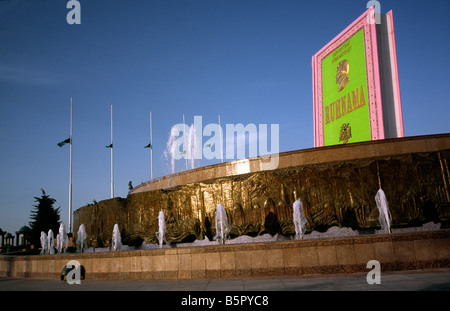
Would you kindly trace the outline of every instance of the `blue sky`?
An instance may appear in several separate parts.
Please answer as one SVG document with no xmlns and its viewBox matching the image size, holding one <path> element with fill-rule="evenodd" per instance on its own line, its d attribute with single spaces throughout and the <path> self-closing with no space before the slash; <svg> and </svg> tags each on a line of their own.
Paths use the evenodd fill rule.
<svg viewBox="0 0 450 311">
<path fill-rule="evenodd" d="M 143 148 L 149 141 L 149 111 L 153 112 L 154 177 L 171 174 L 170 161 L 163 156 L 171 127 L 186 117 L 186 123 L 191 124 L 195 115 L 202 115 L 203 124 L 216 123 L 219 113 L 223 124 L 279 124 L 281 152 L 314 147 L 311 56 L 365 11 L 367 1 L 231 0 L 137 0 L 129 1 L 81 0 L 81 25 L 70 25 L 66 23 L 67 0 L 0 0 L 0 228 L 12 233 L 28 223 L 35 196 L 40 196 L 42 187 L 61 207 L 61 221 L 68 224 L 69 146 L 59 148 L 56 144 L 69 136 L 70 97 L 74 97 L 73 194 L 73 210 L 94 201 L 104 200 L 110 197 L 110 151 L 104 147 L 110 142 L 110 105 L 114 106 L 114 144 L 115 196 L 126 197 L 130 180 L 135 186 L 150 179 L 150 151 Z M 396 35 L 405 135 L 410 136 L 450 132 L 448 100 L 450 35 L 449 1 L 380 1 L 382 13 L 393 10 Z M 213 164 L 219 161 L 197 161 L 196 166 Z M 177 162 L 176 172 L 184 169 L 184 162 Z"/>
</svg>

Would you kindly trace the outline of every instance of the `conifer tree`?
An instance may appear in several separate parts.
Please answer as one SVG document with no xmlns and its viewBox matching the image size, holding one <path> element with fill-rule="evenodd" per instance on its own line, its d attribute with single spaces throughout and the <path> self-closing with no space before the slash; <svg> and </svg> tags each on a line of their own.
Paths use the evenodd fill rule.
<svg viewBox="0 0 450 311">
<path fill-rule="evenodd" d="M 40 235 L 41 231 L 48 232 L 51 228 L 55 235 L 58 233 L 60 222 L 60 207 L 54 209 L 53 205 L 57 201 L 45 193 L 44 189 L 41 189 L 42 193 L 42 197 L 34 197 L 36 203 L 34 211 L 32 209 L 30 219 L 34 220 L 29 223 L 31 230 L 31 243 L 35 245 L 40 245 Z"/>
</svg>

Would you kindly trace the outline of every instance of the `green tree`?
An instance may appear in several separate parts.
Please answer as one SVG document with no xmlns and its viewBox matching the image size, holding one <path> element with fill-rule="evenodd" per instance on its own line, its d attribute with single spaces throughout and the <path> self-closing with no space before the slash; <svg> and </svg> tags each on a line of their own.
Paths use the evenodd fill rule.
<svg viewBox="0 0 450 311">
<path fill-rule="evenodd" d="M 34 220 L 29 223 L 31 230 L 31 243 L 35 245 L 40 245 L 40 235 L 41 231 L 48 232 L 51 228 L 55 235 L 58 233 L 60 224 L 60 207 L 54 209 L 53 205 L 57 201 L 45 193 L 44 189 L 41 189 L 42 193 L 42 197 L 34 197 L 36 205 L 34 205 L 35 209 L 31 211 L 30 219 Z"/>
</svg>

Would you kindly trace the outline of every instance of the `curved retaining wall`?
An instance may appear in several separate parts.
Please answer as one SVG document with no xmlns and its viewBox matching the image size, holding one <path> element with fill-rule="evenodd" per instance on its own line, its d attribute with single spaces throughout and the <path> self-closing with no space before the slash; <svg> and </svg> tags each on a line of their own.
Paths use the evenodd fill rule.
<svg viewBox="0 0 450 311">
<path fill-rule="evenodd" d="M 197 169 L 168 176 L 135 188 L 126 199 L 116 198 L 102 201 L 79 208 L 74 213 L 74 228 L 84 224 L 88 237 L 89 246 L 99 247 L 111 245 L 111 233 L 115 224 L 119 225 L 124 243 L 131 244 L 143 238 L 147 244 L 158 242 L 155 234 L 158 230 L 158 217 L 160 210 L 164 212 L 167 223 L 167 239 L 171 244 L 213 237 L 215 233 L 214 218 L 218 202 L 225 208 L 233 237 L 265 233 L 291 235 L 295 233 L 292 217 L 292 205 L 297 198 L 302 201 L 307 221 L 307 231 L 333 226 L 360 228 L 375 228 L 379 225 L 378 212 L 374 198 L 380 186 L 384 190 L 389 202 L 393 226 L 414 226 L 431 221 L 445 223 L 450 222 L 450 198 L 448 166 L 450 159 L 450 133 L 361 143 L 288 152 L 279 155 L 280 167 L 272 171 L 259 171 L 260 158 L 231 162 Z"/>
<path fill-rule="evenodd" d="M 268 276 L 289 276 L 309 274 L 318 274 L 368 272 L 366 265 L 369 260 L 378 260 L 381 264 L 381 271 L 405 270 L 450 267 L 450 229 L 433 232 L 379 235 L 342 238 L 244 244 L 239 244 L 147 250 L 95 253 L 52 255 L 14 257 L 0 256 L 0 277 L 23 277 L 53 279 L 59 279 L 61 270 L 69 260 L 77 260 L 85 267 L 86 279 L 171 279 L 230 278 Z"/>
</svg>

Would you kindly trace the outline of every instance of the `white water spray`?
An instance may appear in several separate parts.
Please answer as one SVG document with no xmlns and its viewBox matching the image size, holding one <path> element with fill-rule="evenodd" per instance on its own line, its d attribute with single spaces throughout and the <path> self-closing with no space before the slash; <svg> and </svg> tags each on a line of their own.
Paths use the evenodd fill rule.
<svg viewBox="0 0 450 311">
<path fill-rule="evenodd" d="M 297 200 L 296 200 L 293 205 L 293 218 L 295 229 L 295 238 L 296 240 L 304 238 L 303 237 L 304 232 L 305 234 L 305 226 L 307 221 L 303 210 L 303 205 L 301 201 Z"/>
<path fill-rule="evenodd" d="M 391 223 L 392 219 L 391 214 L 389 210 L 389 206 L 384 192 L 382 189 L 379 189 L 375 197 L 376 204 L 379 211 L 379 220 L 381 227 L 381 229 L 389 233 L 391 232 Z"/>
<path fill-rule="evenodd" d="M 66 252 L 68 245 L 69 241 L 64 224 L 62 222 L 59 229 L 59 233 L 57 236 L 57 249 L 59 253 L 63 253 Z"/>
<path fill-rule="evenodd" d="M 215 216 L 215 222 L 216 234 L 213 239 L 216 240 L 218 239 L 219 244 L 225 244 L 225 240 L 226 240 L 231 229 L 228 223 L 227 215 L 225 210 L 221 204 L 218 204 Z"/>
<path fill-rule="evenodd" d="M 46 233 L 42 231 L 40 237 L 41 248 L 42 248 L 40 253 L 41 255 L 44 254 L 48 253 L 48 244 L 47 235 Z"/>
<path fill-rule="evenodd" d="M 177 139 L 178 135 L 178 130 L 174 127 L 172 127 L 171 130 L 166 146 L 166 151 L 164 151 L 164 156 L 165 154 L 166 159 L 169 159 L 171 164 L 171 168 L 172 174 L 175 173 L 175 169 L 176 149 L 176 145 L 174 144 Z"/>
<path fill-rule="evenodd" d="M 76 244 L 78 249 L 82 252 L 83 252 L 84 248 L 86 248 L 87 247 L 86 242 L 87 235 L 84 224 L 81 224 L 77 233 L 77 240 Z"/>
<path fill-rule="evenodd" d="M 165 158 L 169 160 L 171 165 L 171 170 L 172 174 L 175 173 L 176 167 L 176 160 L 186 159 L 186 170 L 188 167 L 188 160 L 190 160 L 190 168 L 193 169 L 195 168 L 195 162 L 196 150 L 201 147 L 197 137 L 195 127 L 192 123 L 190 127 L 181 123 L 172 127 L 168 140 L 166 144 L 166 149 L 164 153 Z M 180 131 L 182 134 L 180 137 Z M 183 131 L 186 130 L 186 133 Z"/>
<path fill-rule="evenodd" d="M 121 237 L 118 224 L 115 224 L 113 229 L 112 242 L 112 248 L 114 251 L 118 251 L 120 250 L 122 246 Z"/>
<path fill-rule="evenodd" d="M 191 166 L 191 170 L 195 168 L 195 151 L 197 147 L 198 149 L 198 142 L 194 125 L 192 123 L 189 129 L 189 134 L 188 147 L 189 155 L 188 159 L 190 159 Z"/>
<path fill-rule="evenodd" d="M 165 235 L 166 235 L 166 230 L 165 219 L 163 211 L 161 210 L 158 217 L 159 229 L 160 230 L 156 233 L 157 239 L 158 239 L 160 248 L 162 248 L 163 242 L 166 242 L 167 245 L 167 243 Z"/>
<path fill-rule="evenodd" d="M 48 232 L 47 237 L 48 247 L 47 245 L 48 253 L 49 254 L 53 254 L 55 253 L 54 246 L 54 235 L 52 230 L 50 229 Z"/>
</svg>

